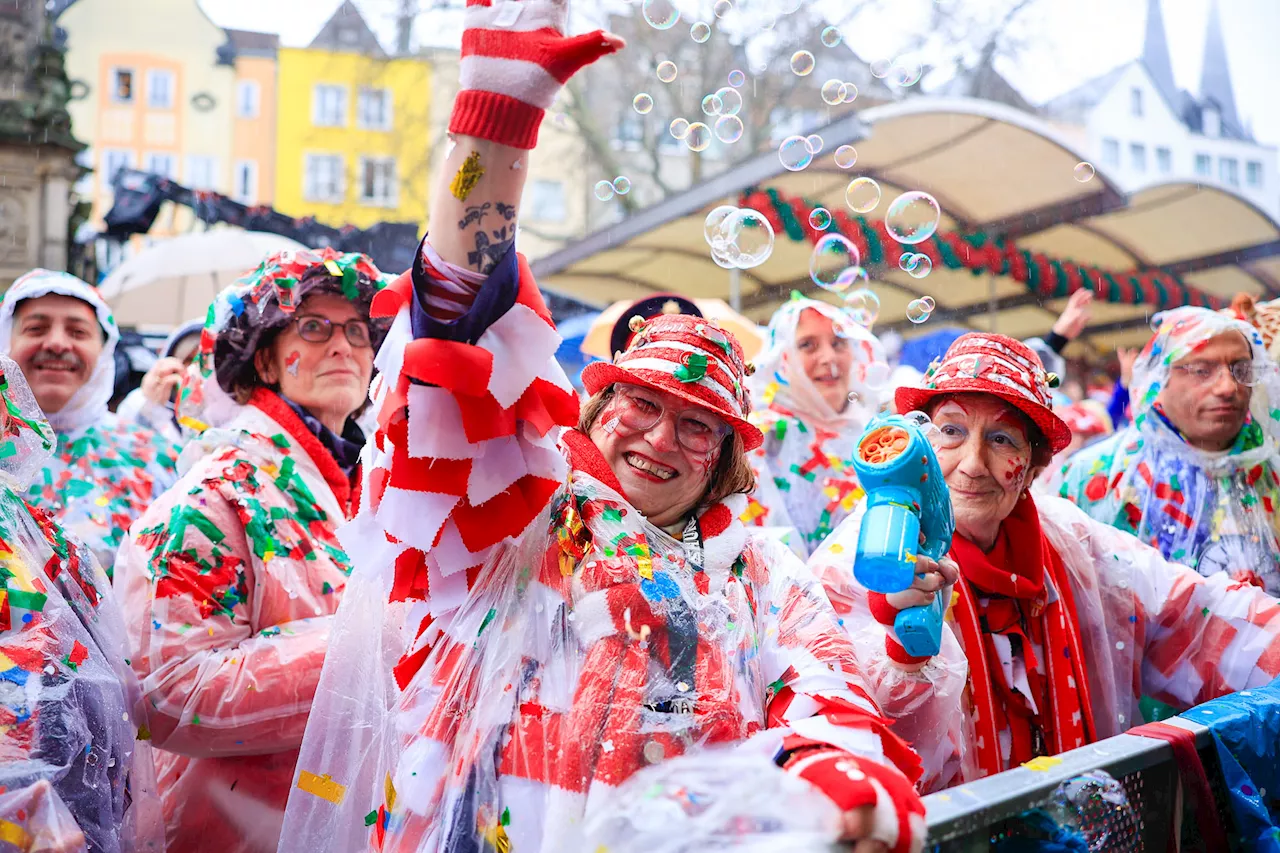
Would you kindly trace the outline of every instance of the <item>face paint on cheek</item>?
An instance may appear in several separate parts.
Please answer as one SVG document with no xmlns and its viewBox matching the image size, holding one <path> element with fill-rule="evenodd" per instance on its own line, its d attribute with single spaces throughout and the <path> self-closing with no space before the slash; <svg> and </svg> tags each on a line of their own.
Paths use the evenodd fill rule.
<svg viewBox="0 0 1280 853">
<path fill-rule="evenodd" d="M 1004 463 L 1005 466 L 1003 474 L 1003 478 L 1004 482 L 1015 490 L 1020 491 L 1025 481 L 1027 470 L 1027 462 L 1022 459 L 1013 459 Z"/>
<path fill-rule="evenodd" d="M 286 356 L 285 365 L 286 370 L 292 377 L 297 378 L 300 364 L 300 353 L 296 351 L 292 351 Z"/>
</svg>

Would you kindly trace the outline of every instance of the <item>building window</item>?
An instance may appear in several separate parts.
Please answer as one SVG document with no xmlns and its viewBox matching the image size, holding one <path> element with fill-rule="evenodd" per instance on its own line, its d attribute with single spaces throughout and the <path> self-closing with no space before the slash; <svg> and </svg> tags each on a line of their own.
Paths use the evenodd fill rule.
<svg viewBox="0 0 1280 853">
<path fill-rule="evenodd" d="M 1146 152 L 1145 145 L 1138 143 L 1131 143 L 1130 148 L 1131 168 L 1137 172 L 1146 172 Z"/>
<path fill-rule="evenodd" d="M 257 204 L 258 167 L 256 161 L 248 160 L 237 160 L 233 171 L 234 179 L 232 197 L 235 201 L 248 205 Z"/>
<path fill-rule="evenodd" d="M 383 157 L 362 157 L 359 162 L 360 176 L 360 201 L 364 204 L 386 207 L 396 207 L 398 203 L 396 164 L 395 158 Z"/>
<path fill-rule="evenodd" d="M 166 70 L 150 70 L 147 74 L 147 107 L 153 109 L 172 109 L 174 104 L 174 88 L 175 80 L 173 72 Z"/>
<path fill-rule="evenodd" d="M 1159 147 L 1155 149 L 1157 170 L 1162 174 L 1166 174 L 1172 172 L 1172 159 L 1170 149 L 1165 147 Z"/>
<path fill-rule="evenodd" d="M 536 180 L 531 183 L 529 190 L 529 201 L 530 219 L 549 222 L 564 222 L 567 218 L 567 210 L 565 188 L 562 181 Z"/>
<path fill-rule="evenodd" d="M 615 142 L 621 146 L 632 149 L 638 148 L 644 142 L 644 126 L 643 119 L 637 115 L 630 113 L 622 116 L 617 127 Z"/>
<path fill-rule="evenodd" d="M 314 87 L 313 96 L 313 125 L 320 127 L 346 127 L 347 97 L 347 91 L 345 86 L 318 84 Z"/>
<path fill-rule="evenodd" d="M 186 163 L 186 185 L 192 190 L 214 190 L 216 182 L 215 167 L 215 162 L 212 157 L 205 155 L 188 155 Z"/>
<path fill-rule="evenodd" d="M 91 171 L 79 177 L 74 186 L 75 192 L 82 198 L 87 198 L 92 195 L 94 177 Z M 92 170 L 94 166 L 94 152 L 92 147 L 87 147 L 75 155 L 75 161 L 77 165 L 87 170 Z"/>
<path fill-rule="evenodd" d="M 116 68 L 111 71 L 110 86 L 111 100 L 116 103 L 130 104 L 134 102 L 134 73 L 132 69 L 122 68 Z"/>
<path fill-rule="evenodd" d="M 1246 165 L 1246 184 L 1251 187 L 1260 187 L 1263 185 L 1262 174 L 1262 166 L 1261 162 L 1255 161 L 1249 161 Z"/>
<path fill-rule="evenodd" d="M 147 153 L 145 161 L 145 171 L 170 179 L 177 179 L 176 156 L 166 153 Z"/>
<path fill-rule="evenodd" d="M 1223 157 L 1219 159 L 1219 178 L 1221 182 L 1230 186 L 1239 186 L 1238 161 L 1234 158 Z"/>
<path fill-rule="evenodd" d="M 361 88 L 358 93 L 357 106 L 357 123 L 359 128 L 367 130 L 388 131 L 392 130 L 392 94 L 389 89 Z"/>
<path fill-rule="evenodd" d="M 1114 139 L 1102 139 L 1102 159 L 1104 164 L 1111 166 L 1120 166 L 1120 148 L 1118 140 Z"/>
<path fill-rule="evenodd" d="M 1200 176 L 1208 177 L 1212 175 L 1212 161 L 1210 156 L 1206 154 L 1195 154 L 1195 173 Z"/>
<path fill-rule="evenodd" d="M 135 162 L 133 152 L 128 150 L 106 149 L 103 153 L 102 168 L 100 173 L 104 190 L 110 191 L 116 174 L 123 169 L 132 169 Z"/>
<path fill-rule="evenodd" d="M 342 203 L 345 195 L 345 169 L 342 155 L 318 154 L 307 154 L 304 160 L 304 196 L 307 201 L 335 203 Z"/>
<path fill-rule="evenodd" d="M 238 118 L 245 119 L 254 119 L 259 116 L 260 106 L 260 87 L 258 81 L 245 80 L 239 82 L 237 86 L 236 105 L 236 113 Z"/>
<path fill-rule="evenodd" d="M 1135 117 L 1142 117 L 1144 113 L 1143 108 L 1143 92 L 1139 87 L 1133 87 L 1130 92 L 1131 114 Z"/>
<path fill-rule="evenodd" d="M 1221 136 L 1221 114 L 1215 106 L 1209 105 L 1204 108 L 1202 112 L 1202 128 L 1204 136 L 1215 138 Z"/>
</svg>

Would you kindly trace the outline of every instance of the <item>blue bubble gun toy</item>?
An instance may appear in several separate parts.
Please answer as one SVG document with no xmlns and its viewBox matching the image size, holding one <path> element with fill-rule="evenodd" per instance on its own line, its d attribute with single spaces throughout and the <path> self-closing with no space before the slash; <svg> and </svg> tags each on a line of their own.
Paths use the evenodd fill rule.
<svg viewBox="0 0 1280 853">
<path fill-rule="evenodd" d="M 867 498 L 855 555 L 854 576 L 866 589 L 885 594 L 902 592 L 914 583 L 918 552 L 938 561 L 949 551 L 955 526 L 949 491 L 925 430 L 929 425 L 926 418 L 885 414 L 870 421 L 855 450 L 853 465 Z M 905 651 L 915 657 L 931 657 L 939 653 L 943 618 L 948 602 L 943 602 L 941 590 L 932 604 L 903 610 L 895 618 L 894 630 Z"/>
</svg>

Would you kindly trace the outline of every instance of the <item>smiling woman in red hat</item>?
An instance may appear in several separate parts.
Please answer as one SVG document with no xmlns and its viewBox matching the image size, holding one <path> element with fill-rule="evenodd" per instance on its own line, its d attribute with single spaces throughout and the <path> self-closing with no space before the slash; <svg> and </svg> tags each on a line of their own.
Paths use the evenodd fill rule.
<svg viewBox="0 0 1280 853">
<path fill-rule="evenodd" d="M 1210 579 L 1169 561 L 1134 537 L 1094 521 L 1067 500 L 1031 494 L 1033 480 L 1072 439 L 1070 427 L 1051 409 L 1050 387 L 1057 382 L 1031 350 L 1016 340 L 996 334 L 970 334 L 960 337 L 924 377 L 923 387 L 896 390 L 897 409 L 926 412 L 940 431 L 934 441 L 955 511 L 956 529 L 951 555 L 961 569 L 939 656 L 929 659 L 910 658 L 895 638 L 891 626 L 905 596 L 891 603 L 853 581 L 852 564 L 862 512 L 853 514 L 809 561 L 844 618 L 881 707 L 924 759 L 923 791 L 936 790 L 1116 734 L 1140 722 L 1139 697 L 1146 693 L 1182 709 L 1223 694 L 1266 683 L 1280 673 L 1280 603 L 1258 589 L 1233 583 L 1223 574 Z"/>
<path fill-rule="evenodd" d="M 823 589 L 783 545 L 750 535 L 739 519 L 753 482 L 745 453 L 763 440 L 748 418 L 747 368 L 738 341 L 709 320 L 678 314 L 628 320 L 631 339 L 613 361 L 591 364 L 582 375 L 589 399 L 581 409 L 554 357 L 559 341 L 528 267 L 514 248 L 517 208 L 540 118 L 561 80 L 622 43 L 602 32 L 566 39 L 564 0 L 529 0 L 511 4 L 468 4 L 463 42 L 463 81 L 450 126 L 454 137 L 433 202 L 434 228 L 413 269 L 384 291 L 373 312 L 393 318 L 374 384 L 380 427 L 365 454 L 364 506 L 342 535 L 356 562 L 330 649 L 287 814 L 282 850 L 590 850 L 583 833 L 621 784 L 644 767 L 712 746 L 734 746 L 758 757 L 762 791 L 792 775 L 812 782 L 814 802 L 843 811 L 847 838 L 878 841 L 859 850 L 918 851 L 923 839 L 923 808 L 911 784 L 918 760 L 884 724 Z M 519 18 L 516 27 L 496 25 L 498 8 Z M 500 76 L 513 64 L 523 67 L 518 79 Z"/>
</svg>

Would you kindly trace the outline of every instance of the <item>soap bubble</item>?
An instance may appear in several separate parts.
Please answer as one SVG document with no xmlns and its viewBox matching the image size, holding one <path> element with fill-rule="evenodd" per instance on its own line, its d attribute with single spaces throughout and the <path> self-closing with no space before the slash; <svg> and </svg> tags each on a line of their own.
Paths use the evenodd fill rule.
<svg viewBox="0 0 1280 853">
<path fill-rule="evenodd" d="M 941 214 L 938 202 L 932 195 L 921 191 L 909 191 L 898 196 L 889 206 L 885 219 L 886 228 L 890 236 L 897 241 L 904 244 L 917 244 L 929 238 L 936 232 Z"/>
<path fill-rule="evenodd" d="M 1095 169 L 1092 164 L 1083 161 L 1076 164 L 1073 171 L 1074 177 L 1077 182 L 1083 183 L 1087 182 L 1093 178 L 1095 174 Z"/>
<path fill-rule="evenodd" d="M 739 114 L 742 108 L 743 102 L 742 95 L 737 89 L 730 87 L 723 87 L 714 94 L 721 100 L 721 106 L 720 115 L 729 116 L 734 116 Z"/>
<path fill-rule="evenodd" d="M 720 205 L 709 212 L 704 222 L 704 237 L 709 246 L 715 246 L 717 238 L 722 238 L 722 226 L 727 217 L 738 210 L 737 206 L 729 205 Z"/>
<path fill-rule="evenodd" d="M 740 70 L 735 69 L 728 73 L 727 81 L 731 87 L 738 88 L 745 84 L 745 74 Z"/>
<path fill-rule="evenodd" d="M 866 366 L 863 379 L 863 383 L 868 389 L 875 390 L 883 389 L 890 383 L 891 369 L 887 363 L 879 361 L 874 361 Z"/>
<path fill-rule="evenodd" d="M 711 144 L 712 134 L 709 126 L 701 122 L 696 122 L 689 125 L 688 133 L 685 139 L 687 145 L 692 151 L 699 152 L 704 151 Z"/>
<path fill-rule="evenodd" d="M 870 65 L 870 72 L 872 76 L 878 79 L 883 79 L 888 76 L 892 69 L 892 62 L 887 59 L 880 59 L 873 61 Z"/>
<path fill-rule="evenodd" d="M 719 266 L 726 269 L 737 269 L 737 267 L 722 250 L 712 247 L 710 254 L 713 261 Z"/>
<path fill-rule="evenodd" d="M 791 68 L 794 74 L 801 77 L 808 76 L 814 69 L 816 63 L 813 54 L 806 50 L 795 51 L 790 60 Z"/>
<path fill-rule="evenodd" d="M 847 94 L 846 84 L 838 79 L 833 78 L 826 81 L 821 88 L 821 97 L 825 104 L 832 106 L 842 104 Z"/>
<path fill-rule="evenodd" d="M 690 124 L 687 120 L 681 117 L 674 118 L 670 125 L 670 132 L 673 138 L 680 140 L 684 140 L 688 135 Z"/>
<path fill-rule="evenodd" d="M 800 136 L 792 136 L 785 139 L 779 147 L 779 157 L 783 166 L 790 171 L 800 171 L 806 168 L 812 161 L 813 156 L 809 149 L 806 139 Z"/>
<path fill-rule="evenodd" d="M 906 317 L 911 322 L 918 325 L 927 321 L 932 313 L 932 309 L 921 299 L 914 299 L 908 305 L 906 311 Z"/>
<path fill-rule="evenodd" d="M 741 139 L 744 131 L 743 121 L 735 115 L 722 115 L 717 119 L 714 129 L 716 138 L 726 144 L 732 144 Z"/>
<path fill-rule="evenodd" d="M 739 209 L 728 215 L 720 228 L 725 240 L 724 254 L 740 269 L 749 269 L 760 265 L 771 255 L 774 245 L 774 233 L 772 227 L 764 215 L 752 209 Z"/>
<path fill-rule="evenodd" d="M 805 144 L 810 154 L 815 155 L 821 152 L 824 142 L 821 136 L 817 134 L 811 134 L 805 138 Z"/>
<path fill-rule="evenodd" d="M 929 275 L 932 270 L 933 266 L 932 260 L 929 256 L 922 253 L 917 253 L 912 265 L 907 271 L 911 276 L 917 279 L 922 279 Z M 932 310 L 932 305 L 929 309 Z"/>
<path fill-rule="evenodd" d="M 642 15 L 645 21 L 652 27 L 659 30 L 668 30 L 678 22 L 680 14 L 672 0 L 643 0 L 642 7 Z"/>
<path fill-rule="evenodd" d="M 847 396 L 848 401 L 852 403 L 858 403 L 861 399 L 859 394 L 855 391 L 850 391 Z"/>
<path fill-rule="evenodd" d="M 719 97 L 714 94 L 709 94 L 703 98 L 701 105 L 702 110 L 706 116 L 714 116 L 719 115 L 722 109 L 722 103 Z"/>
<path fill-rule="evenodd" d="M 851 181 L 846 190 L 846 202 L 851 209 L 858 213 L 868 213 L 877 207 L 881 199 L 881 188 L 873 178 L 861 177 Z"/>
<path fill-rule="evenodd" d="M 936 305 L 934 298 L 930 296 L 924 296 L 920 298 L 922 304 L 927 310 L 931 312 L 935 309 Z"/>
<path fill-rule="evenodd" d="M 845 84 L 845 98 L 843 103 L 851 103 L 855 101 L 859 93 L 858 87 L 852 82 L 846 81 Z"/>
<path fill-rule="evenodd" d="M 906 271 L 912 266 L 914 262 L 915 254 L 911 252 L 905 252 L 899 257 L 898 265 L 901 270 Z"/>
<path fill-rule="evenodd" d="M 723 18 L 732 10 L 733 6 L 731 0 L 717 0 L 713 8 L 713 12 L 717 18 Z"/>
<path fill-rule="evenodd" d="M 616 192 L 611 181 L 605 180 L 601 180 L 595 184 L 594 191 L 595 197 L 601 201 L 609 201 L 615 196 Z"/>
<path fill-rule="evenodd" d="M 902 87 L 912 86 L 920 80 L 922 73 L 922 66 L 918 59 L 907 57 L 899 57 L 895 62 L 892 70 L 893 76 L 893 82 Z"/>
<path fill-rule="evenodd" d="M 821 32 L 821 40 L 824 45 L 828 47 L 836 47 L 842 42 L 842 35 L 839 29 L 833 26 L 828 26 Z"/>
<path fill-rule="evenodd" d="M 857 151 L 852 145 L 841 145 L 836 150 L 834 154 L 834 161 L 838 168 L 844 169 L 848 169 L 855 165 L 857 160 Z"/>
<path fill-rule="evenodd" d="M 832 217 L 830 213 L 826 208 L 819 207 L 811 211 L 808 218 L 810 226 L 816 230 L 826 230 L 832 224 Z"/>
<path fill-rule="evenodd" d="M 643 115 L 648 114 L 652 110 L 654 103 L 652 96 L 647 93 L 638 93 L 633 100 L 633 107 L 637 113 Z"/>
<path fill-rule="evenodd" d="M 810 259 L 810 275 L 815 284 L 825 289 L 834 290 L 841 278 L 841 273 L 851 267 L 860 266 L 860 252 L 852 242 L 838 234 L 827 234 L 818 240 Z"/>
<path fill-rule="evenodd" d="M 629 178 L 625 176 L 617 176 L 612 183 L 612 187 L 618 195 L 625 195 L 630 191 L 632 184 Z"/>
<path fill-rule="evenodd" d="M 850 291 L 845 298 L 847 310 L 856 322 L 865 327 L 870 327 L 878 318 L 880 310 L 880 299 L 872 290 L 862 287 Z M 860 268 L 855 268 L 862 272 L 861 280 L 865 281 L 865 271 Z"/>
<path fill-rule="evenodd" d="M 691 28 L 690 33 L 692 40 L 699 44 L 704 43 L 708 40 L 711 34 L 711 28 L 709 24 L 700 21 L 693 24 Z"/>
<path fill-rule="evenodd" d="M 657 67 L 657 76 L 659 80 L 665 83 L 670 83 L 674 81 L 679 73 L 676 64 L 669 60 L 663 60 Z"/>
</svg>

